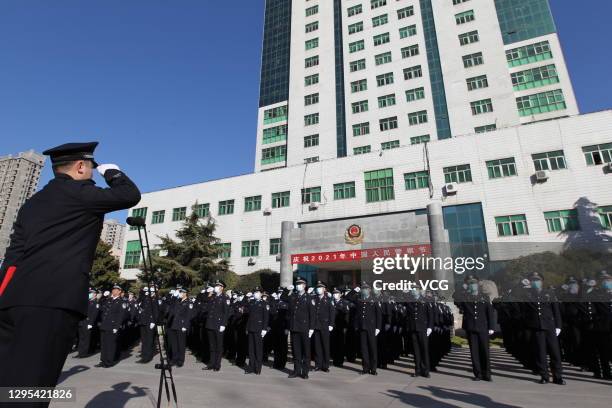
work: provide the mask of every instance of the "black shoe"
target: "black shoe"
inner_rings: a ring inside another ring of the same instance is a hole
[[[319,371],[322,370],[318,367],[315,367],[314,370],[315,371]]]
[[[327,373],[329,372],[329,369],[328,368],[324,368],[320,370]]]
[[[545,378],[541,378],[538,382],[540,384],[545,384],[549,383],[549,379]]]
[[[178,363],[177,362],[176,367],[183,367],[183,364],[185,363]]]
[[[475,376],[471,379],[474,381],[479,381],[482,379],[478,376]]]
[[[360,372],[360,376],[361,375],[369,374],[369,371],[367,370],[363,370]]]
[[[419,377],[419,374],[415,373],[414,373],[410,376],[417,378],[415,377]]]
[[[310,378],[309,377],[307,373],[306,373],[302,375],[301,378],[306,379]]]
[[[213,367],[210,366],[206,366],[202,368],[202,370],[207,371],[213,370]]]
[[[422,377],[429,378],[430,378],[430,374],[428,372],[427,374],[423,374]]]
[[[561,385],[566,385],[566,382],[562,379],[554,379],[553,382],[554,384]]]
[[[370,374],[372,375],[377,376],[377,372],[374,368],[373,370],[370,370]]]
[[[492,382],[492,378],[489,376],[485,377],[484,376],[483,380],[488,382]]]
[[[244,372],[244,374],[248,375],[249,374],[254,374],[254,372],[248,369],[245,369]]]
[[[289,378],[296,378],[300,376],[295,372],[291,372],[288,377]]]
[[[97,364],[96,363],[95,367],[102,368],[107,368],[107,365],[101,362]]]
[[[220,371],[220,368],[213,368],[213,371],[216,372]]]

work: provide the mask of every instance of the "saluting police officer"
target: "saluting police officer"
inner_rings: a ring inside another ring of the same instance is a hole
[[[205,327],[207,331],[207,335],[210,351],[210,360],[208,365],[202,369],[206,370],[220,371],[221,361],[223,353],[223,334],[227,325],[230,313],[230,302],[228,297],[224,295],[223,291],[227,285],[223,281],[217,280],[213,286],[214,295],[205,305],[207,313]]]
[[[405,316],[405,330],[411,342],[414,355],[415,365],[415,377],[422,376],[427,378],[430,377],[429,345],[428,338],[432,334],[433,320],[433,309],[426,303],[418,290],[412,289],[408,295],[408,300],[405,304],[406,311]]]
[[[296,280],[296,293],[289,295],[288,291],[284,292],[281,298],[288,303],[288,326],[290,331],[294,362],[294,371],[290,373],[289,378],[301,377],[307,380],[310,366],[311,350],[310,338],[314,331],[314,302],[306,292],[306,286],[307,282],[299,276]]]
[[[78,353],[76,358],[84,358],[90,355],[92,348],[92,332],[95,330],[99,315],[99,304],[96,297],[97,293],[96,289],[90,289],[87,312],[87,317],[79,322],[78,337]]]
[[[382,328],[382,314],[379,302],[372,297],[370,285],[363,281],[360,287],[355,288],[355,291],[348,296],[354,303],[355,312],[354,319],[354,327],[359,337],[361,347],[362,367],[361,375],[366,374],[377,375],[377,365],[378,360],[377,349],[377,338]],[[359,299],[357,294],[361,294]]]
[[[20,367],[20,370],[0,370],[0,386],[55,386],[77,330],[77,324],[87,313],[87,295],[89,276],[105,213],[129,208],[140,202],[140,192],[131,180],[115,165],[97,165],[93,155],[97,142],[87,143],[67,143],[42,153],[50,156],[55,177],[41,190],[28,199],[19,211],[0,274],[0,360],[5,367]],[[103,189],[95,186],[91,176],[95,167],[111,188]]]
[[[248,318],[247,323],[248,345],[249,362],[248,366],[245,370],[245,374],[261,374],[263,359],[263,339],[267,333],[269,318],[269,312],[270,308],[268,304],[262,300],[262,293],[261,288],[257,287],[253,289],[253,301],[248,304]]]
[[[169,360],[169,364],[179,367],[183,366],[185,358],[187,332],[190,326],[194,314],[193,307],[188,298],[186,288],[178,289],[179,296],[177,301],[173,303],[171,311],[169,315],[169,320],[168,324],[170,329],[168,332],[168,340],[171,352]]]
[[[330,332],[334,331],[335,317],[335,308],[331,299],[327,292],[327,287],[324,282],[318,281],[316,287],[316,295],[314,298],[314,314],[315,320],[313,337],[315,352],[315,371],[329,372],[330,348]]]
[[[111,367],[115,365],[119,354],[118,345],[119,333],[128,316],[128,306],[124,299],[120,296],[122,290],[121,286],[115,284],[112,289],[111,296],[102,305],[100,324],[101,338],[101,361],[95,366],[106,368]]]
[[[146,364],[152,360],[155,352],[155,345],[156,325],[158,320],[159,310],[156,297],[155,296],[155,290],[153,286],[149,288],[145,286],[141,292],[141,296],[137,305],[137,315],[136,317],[137,323],[140,329],[141,347],[141,358],[137,363]]]

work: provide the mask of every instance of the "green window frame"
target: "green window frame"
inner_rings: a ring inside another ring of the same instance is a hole
[[[308,8],[306,8],[305,13],[306,17],[308,17],[314,15],[318,13],[319,9],[318,5],[313,6]]]
[[[282,125],[269,128],[263,130],[263,137],[262,144],[267,144],[276,142],[286,140],[287,136],[287,131],[288,127],[286,123]]]
[[[382,53],[377,55],[375,55],[375,65],[380,65],[392,62],[392,54],[389,50],[389,52]]]
[[[339,183],[333,184],[334,194],[334,200],[339,200],[346,199],[355,198],[355,181]]]
[[[377,46],[385,44],[390,42],[390,36],[388,32],[386,33],[384,33],[377,35],[376,34],[373,38],[373,42],[374,46]]]
[[[258,195],[254,196],[244,197],[244,211],[247,212],[257,211],[261,210],[262,197],[261,195]]]
[[[390,95],[386,95],[378,97],[378,106],[379,108],[383,108],[395,105],[396,101],[395,94],[388,94]]]
[[[350,62],[349,66],[350,70],[350,72],[354,72],[365,69],[366,67],[366,61],[365,59],[361,59],[359,60]]]
[[[357,23],[350,24],[348,27],[348,31],[349,35],[350,35],[363,31],[364,25],[363,27],[363,22],[355,22]]]
[[[486,88],[489,86],[488,81],[487,75],[482,75],[474,77],[468,78],[466,80],[468,91],[472,91],[478,89]]]
[[[321,202],[321,187],[319,186],[317,187],[313,187],[301,189],[301,196],[302,204],[309,204],[313,202]]]
[[[313,94],[305,95],[304,98],[304,102],[305,106],[307,106],[319,103],[319,93],[315,93]]]
[[[151,223],[154,224],[159,224],[164,223],[165,217],[165,210],[159,210],[157,211],[153,211],[152,214],[152,219]]]
[[[445,179],[445,183],[461,183],[472,182],[471,168],[469,164],[464,164],[462,165],[450,166],[443,169]]]
[[[564,210],[552,211],[544,212],[544,216],[547,226],[548,232],[556,232],[575,231],[580,229],[578,218],[578,214],[576,209],[570,209],[568,210]]]
[[[415,44],[410,46],[404,47],[401,50],[401,55],[403,59],[408,58],[419,55],[419,44]]]
[[[401,147],[400,146],[400,141],[398,140],[394,140],[392,141],[382,142],[381,145],[381,150],[388,150]]]
[[[264,111],[264,124],[269,124],[281,121],[286,121],[287,119],[288,109],[286,105],[269,109]]]
[[[414,7],[412,6],[408,6],[410,7],[405,7],[401,9],[397,10],[397,19],[400,20],[414,15]]]
[[[255,257],[259,256],[259,240],[252,240],[250,241],[242,241],[241,250],[241,257]]]
[[[413,112],[408,114],[409,125],[412,126],[427,123],[428,121],[428,115],[426,110],[421,110],[423,111]]]
[[[351,82],[351,92],[354,93],[365,91],[367,90],[367,79],[362,79],[355,81]]]
[[[610,206],[602,206],[597,208],[598,214],[599,214],[602,227],[603,228],[607,230],[611,230],[612,228],[612,205]]]
[[[485,99],[471,102],[470,104],[472,115],[478,115],[493,112],[493,109],[492,100],[488,98],[489,99]]]
[[[272,193],[272,208],[276,208],[289,207],[290,205],[290,191],[286,191],[282,192]]]
[[[147,211],[147,207],[142,207],[140,208],[134,208],[132,211],[132,217],[140,217],[144,219],[146,222]],[[136,230],[137,228],[138,227],[132,226],[130,226],[129,230]]]
[[[586,163],[589,166],[599,165],[612,162],[612,143],[605,143],[603,144],[593,145],[581,147],[585,157]]]
[[[371,9],[373,9],[384,6],[387,4],[387,0],[371,0]]]
[[[479,41],[479,35],[478,30],[476,30],[465,33],[458,35],[460,46],[464,46],[470,44],[475,43]]]
[[[347,8],[347,13],[348,17],[351,17],[362,13],[363,9],[361,4]]]
[[[304,116],[304,126],[311,126],[319,123],[319,113],[312,113],[314,114],[309,114]]]
[[[262,165],[270,164],[280,162],[286,160],[286,145],[280,145],[282,146],[277,146],[269,148],[262,149],[262,153],[261,162]]]
[[[514,157],[510,157],[512,158],[508,158],[486,161],[486,165],[489,179],[494,179],[515,176],[517,175],[516,165]]]
[[[406,80],[410,80],[416,78],[422,77],[423,76],[422,69],[421,65],[411,67],[403,69],[404,79]]]
[[[558,170],[567,168],[563,149],[558,151],[544,152],[545,153],[532,154],[532,158],[534,165],[535,171],[548,170]]]
[[[198,204],[194,209],[194,211],[199,218],[209,217],[210,213],[210,204],[208,203],[204,203],[202,204]]]
[[[397,116],[393,116],[393,117],[384,118],[379,120],[379,128],[381,132],[396,129],[398,126]]]
[[[123,267],[126,269],[130,269],[139,267],[141,258],[141,247],[140,240],[133,240],[131,241],[127,241],[126,246],[126,251],[125,256],[124,263]]]
[[[426,171],[421,171],[406,173],[404,174],[405,186],[406,190],[415,190],[420,189],[429,188],[429,172],[425,170]]]
[[[229,215],[234,213],[234,203],[235,203],[233,199],[229,199],[231,200],[227,200],[219,201],[218,206],[218,215]]]
[[[359,146],[354,148],[353,150],[353,154],[356,155],[364,154],[372,152],[371,151],[371,147],[370,145],[366,145],[364,146]]]
[[[523,235],[529,235],[526,217],[525,214],[516,214],[518,215],[499,216],[495,218],[497,233],[498,237],[514,236]]]
[[[372,26],[375,27],[383,25],[388,23],[388,14],[381,14],[383,15],[376,16],[372,18]]]
[[[185,207],[179,207],[177,208],[173,208],[172,221],[174,222],[181,221],[186,219],[186,214],[187,208]]]
[[[403,27],[399,29],[399,33],[400,39],[402,39],[410,37],[416,35],[417,32],[416,25],[411,25],[409,26]]]
[[[360,123],[352,125],[353,135],[354,136],[361,136],[366,135],[370,133],[370,127],[369,122],[362,122],[364,123]]]
[[[269,255],[276,255],[280,254],[281,250],[281,238],[271,238],[269,241]]]
[[[475,20],[475,17],[474,10],[467,10],[469,11],[462,12],[455,15],[456,25],[461,25]]]
[[[310,23],[305,25],[305,33],[309,33],[318,30],[319,26],[319,22],[317,21]]]
[[[522,71],[511,73],[511,80],[515,91],[520,91],[544,86],[559,83],[559,78],[555,64],[551,64]]]
[[[389,73],[381,74],[376,77],[377,85],[379,87],[389,85],[394,83],[394,76],[392,72]]]
[[[305,77],[305,86],[309,86],[320,83],[319,82],[319,73],[311,75]]]
[[[305,58],[305,68],[309,68],[320,65],[319,64],[319,56],[317,55],[311,57]]]
[[[496,126],[496,124],[489,124],[487,125],[486,125],[475,127],[475,133],[484,133],[494,131],[497,129]]]
[[[366,198],[366,202],[369,203],[384,201],[394,200],[394,191],[393,168],[383,169],[365,172],[364,175]]]
[[[425,97],[424,87],[420,87],[418,88],[410,89],[405,92],[407,102],[410,102],[418,100],[424,99]]]
[[[319,134],[312,134],[314,135],[309,135],[304,137],[304,148],[314,147],[319,145]]]
[[[429,134],[425,134],[427,135],[422,135],[411,137],[410,138],[411,145],[426,143],[430,142],[431,138]]]
[[[349,44],[349,52],[352,53],[360,51],[365,49],[365,41],[363,40],[359,40]]]
[[[352,113],[355,114],[365,112],[369,111],[368,110],[368,100],[362,100],[364,101],[353,102],[351,105],[352,109]]]
[[[462,57],[464,68],[468,68],[484,64],[484,61],[482,52],[476,52],[478,53],[469,54]]]
[[[527,45],[511,49],[506,51],[506,56],[509,67],[513,67],[527,64],[546,60],[554,58],[548,41],[543,41],[536,43]]]
[[[516,98],[517,107],[520,116],[528,116],[561,110],[563,110],[567,108],[562,89],[560,89],[534,94]]]
[[[319,38],[317,37],[305,41],[305,50],[310,50],[316,48],[318,48],[319,44]]]
[[[227,259],[231,257],[231,243],[218,243],[214,245],[218,250],[217,258],[220,258]]]

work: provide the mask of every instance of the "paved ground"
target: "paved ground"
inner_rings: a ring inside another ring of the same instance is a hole
[[[386,370],[379,370],[379,376],[359,376],[359,366],[351,365],[345,368],[331,368],[330,373],[311,372],[309,380],[287,378],[287,374],[264,366],[261,376],[244,375],[242,370],[224,360],[221,371],[217,373],[203,371],[193,356],[188,356],[185,366],[174,370],[180,407],[254,407],[274,408],[279,407],[348,407],[352,408],[425,407],[447,408],[462,407],[491,407],[500,408],[529,407],[546,408],[579,407],[583,408],[610,407],[612,399],[612,383],[593,379],[589,373],[583,373],[571,367],[566,367],[567,386],[560,386],[552,384],[542,385],[535,383],[536,378],[518,365],[509,355],[498,349],[492,350],[493,383],[471,381],[469,366],[469,352],[465,348],[455,350],[443,360],[437,372],[428,379],[410,377],[413,367],[411,360],[405,359]],[[154,407],[160,372],[154,369],[153,363],[144,366],[135,363],[137,357],[135,352],[110,369],[94,368],[99,355],[84,359],[68,358],[60,386],[76,387],[77,403],[52,403],[51,407],[119,408]]]

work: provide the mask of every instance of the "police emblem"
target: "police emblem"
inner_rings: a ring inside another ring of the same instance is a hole
[[[345,242],[352,245],[356,245],[362,243],[364,238],[364,234],[362,228],[356,224],[351,224],[345,232]]]

